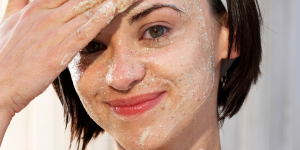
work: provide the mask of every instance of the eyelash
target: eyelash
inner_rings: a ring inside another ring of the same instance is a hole
[[[167,38],[172,31],[172,29],[161,25],[153,25],[155,26],[151,26],[147,29],[145,31],[143,34],[143,35],[140,40],[145,40],[149,42],[151,42],[151,44],[159,43],[162,38]],[[152,28],[154,27],[162,27],[164,30],[165,31],[163,35],[157,38],[143,38],[148,31],[148,34],[150,34],[149,32],[151,28]]]
[[[144,31],[143,35],[140,40],[146,40],[146,42],[150,42],[151,43],[146,43],[150,45],[151,44],[155,44],[159,43],[162,38],[167,38],[171,32],[172,31],[171,28],[166,27],[161,25],[154,25],[145,30],[145,33]],[[161,37],[153,38],[143,38],[148,31],[148,34],[151,34],[149,33],[151,28],[153,28],[154,27],[160,27],[164,29],[164,31],[163,35],[159,36]],[[87,47],[88,45],[83,49],[82,48],[81,53],[96,53],[94,52],[87,52]],[[91,44],[91,42],[96,42],[101,44],[102,43],[95,40],[91,41],[89,44]],[[102,45],[104,45],[103,42]],[[97,50],[96,52],[98,52]]]

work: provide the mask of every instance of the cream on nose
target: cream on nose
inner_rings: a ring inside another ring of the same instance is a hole
[[[106,75],[106,81],[108,85],[117,90],[122,91],[126,91],[130,89],[145,77],[145,69],[143,64],[131,58],[125,56],[121,56],[117,58],[114,58],[113,62],[110,66],[108,71]]]

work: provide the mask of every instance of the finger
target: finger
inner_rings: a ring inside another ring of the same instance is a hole
[[[64,22],[66,22],[65,26],[68,26],[62,30],[65,34],[64,33],[65,36],[61,36],[63,39],[55,38],[59,41],[63,40],[65,39],[63,38],[67,36],[75,30],[80,26],[85,23],[92,17],[96,10],[98,10],[103,3],[107,3],[107,0],[88,0],[88,2],[84,1],[75,5],[76,1],[82,1],[80,0],[73,0],[75,1],[70,1],[56,11],[55,10],[56,13],[53,18],[59,18],[58,16],[66,16],[61,18],[65,18]],[[120,1],[122,0],[111,0],[115,5],[116,9],[119,13],[125,9],[131,6],[133,3],[137,1],[138,0],[128,0],[125,2]],[[71,13],[67,10],[71,9],[76,12]],[[92,1],[96,1],[100,3],[97,3]],[[91,9],[90,7],[94,6]],[[82,14],[79,13],[85,12]],[[89,10],[86,9],[90,8]]]
[[[29,39],[24,39],[27,41],[26,43],[31,43],[36,41],[37,40],[43,41],[43,46],[48,47],[53,45],[53,43],[60,43],[81,26],[86,23],[94,16],[96,12],[104,6],[104,4],[100,5],[98,5],[82,14],[78,16],[72,20],[66,23],[62,23],[58,24],[55,25],[51,24],[51,18],[47,21],[42,22],[38,24],[33,27],[35,29],[31,29],[31,34],[35,34],[37,33],[44,36],[37,39],[30,39],[32,41],[28,41]],[[42,26],[42,28],[34,27],[36,26]],[[50,17],[53,18],[59,18],[57,17]],[[27,35],[30,36],[30,34]],[[30,44],[29,45],[26,46],[30,46]],[[45,25],[40,25],[43,24]],[[46,25],[49,24],[51,25]]]
[[[73,0],[75,1],[70,1],[66,3],[55,12],[64,20],[61,21],[66,22],[67,22],[79,15],[94,7],[103,3],[108,0],[83,0],[85,1],[79,0]],[[129,7],[135,2],[138,0],[125,0],[127,1],[121,0],[112,0],[113,2],[116,6],[116,8],[118,11],[120,13],[124,11]],[[70,12],[71,10],[71,14]]]
[[[54,12],[55,14],[55,16],[60,16],[56,18],[59,18],[61,22],[65,22],[64,23],[69,21],[81,14],[87,11],[92,8],[102,4],[105,0],[83,0],[85,1],[79,0],[71,0],[73,1],[69,1],[63,5]]]
[[[126,1],[122,0],[113,0],[116,1],[116,6],[119,13],[121,13],[128,9],[133,3],[139,1],[137,0],[124,0]]]
[[[79,18],[71,21],[69,22],[70,24],[64,27],[67,32],[68,29],[70,33],[65,32],[67,33],[64,33],[69,35],[67,38],[60,43],[59,48],[61,51],[58,53],[64,53],[66,54],[64,55],[69,57],[64,57],[65,59],[61,62],[61,66],[66,66],[71,60],[83,47],[87,45],[87,42],[91,41],[113,18],[116,14],[116,6],[112,3],[114,2],[108,1],[110,2],[105,2],[99,10],[95,12],[95,14],[84,24],[80,26],[77,30],[73,28],[73,34],[72,31],[70,32],[70,27],[69,25],[73,23],[73,26],[76,21],[80,20]],[[85,17],[86,19],[86,16],[79,16],[84,18]],[[57,49],[56,52],[58,52]]]
[[[61,26],[60,27],[60,28],[56,31],[60,33],[55,33],[53,34],[58,34],[61,36],[56,36],[55,41],[55,43],[60,43],[66,39],[71,34],[83,25],[85,24],[93,18],[91,17],[95,17],[97,12],[104,6],[107,2],[104,2],[103,4],[95,6],[95,7],[87,11],[80,15],[68,22]],[[105,19],[103,23],[106,23],[107,25],[107,20],[106,22]],[[102,23],[103,22],[99,23],[102,24]],[[118,14],[113,14],[116,15]],[[103,17],[102,15],[101,17]]]
[[[45,9],[53,9],[63,5],[64,4],[69,1],[74,1],[72,0],[34,0],[36,1],[32,0],[30,1],[32,1],[40,6],[40,8]]]
[[[4,20],[14,14],[22,9],[28,4],[28,0],[8,0],[8,3],[6,9],[5,14],[3,18],[3,20]]]

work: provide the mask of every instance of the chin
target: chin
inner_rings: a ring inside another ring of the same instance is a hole
[[[118,150],[124,150],[122,149],[129,150],[155,150],[166,149],[162,147],[166,145],[166,141],[170,141],[166,139],[165,140],[159,139],[161,138],[154,137],[151,135],[148,137],[141,135],[142,136],[137,139],[139,140],[136,140],[124,141],[123,145],[118,142],[117,143]]]

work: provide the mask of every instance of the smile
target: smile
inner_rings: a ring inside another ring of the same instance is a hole
[[[111,100],[105,103],[109,105],[112,111],[118,114],[123,116],[127,116],[138,115],[143,113],[155,107],[159,102],[163,100],[166,94],[166,92],[154,92],[156,93],[151,93],[135,96],[128,98]]]

